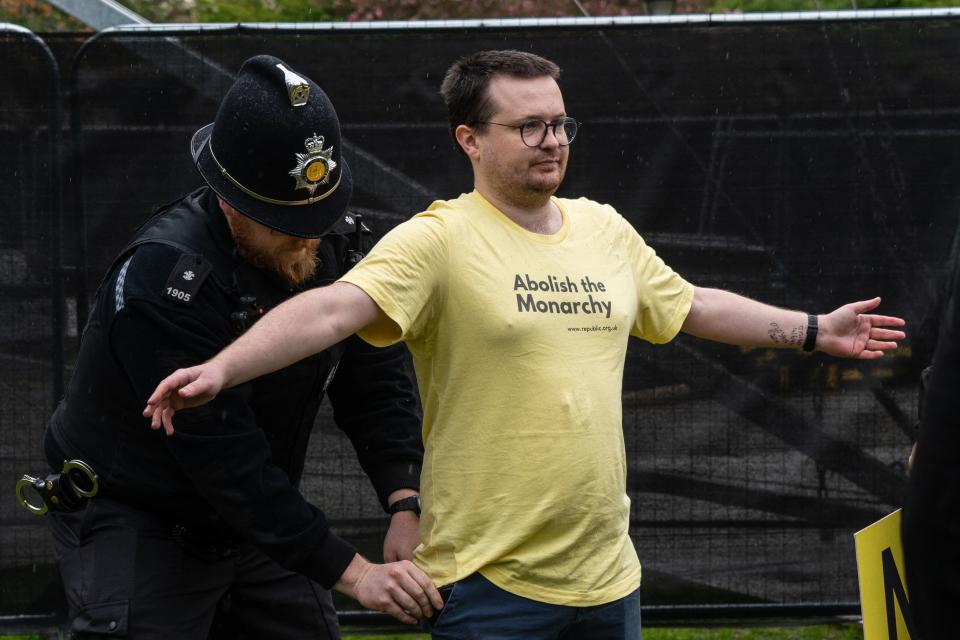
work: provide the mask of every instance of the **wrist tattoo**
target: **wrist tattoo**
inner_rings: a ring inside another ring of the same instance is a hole
[[[805,333],[805,327],[801,325],[791,329],[789,334],[775,322],[771,322],[769,326],[768,335],[773,342],[777,344],[798,345],[803,344]]]

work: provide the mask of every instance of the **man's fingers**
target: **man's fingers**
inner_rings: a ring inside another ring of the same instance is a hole
[[[436,587],[427,575],[413,563],[406,562],[407,574],[407,579],[411,581],[412,585],[406,590],[415,597],[425,617],[431,617],[435,610],[442,609],[444,603],[441,595]]]
[[[886,341],[869,340],[865,346],[865,350],[884,352],[885,351],[889,351],[897,349],[898,345],[896,342]]]
[[[863,314],[879,306],[881,299],[880,297],[876,297],[869,300],[860,301],[852,303],[853,310],[858,314]]]
[[[209,393],[210,386],[209,383],[204,382],[197,378],[184,385],[176,392],[179,397],[185,399],[197,398],[205,394]]]
[[[424,572],[414,565],[411,576],[418,584],[433,610],[437,610],[442,609],[444,605],[442,597],[439,591],[430,579]]]
[[[147,400],[147,408],[159,405],[164,401],[172,401],[178,397],[183,398],[191,397],[204,390],[204,385],[195,385],[201,374],[195,368],[178,369],[162,380]]]
[[[886,340],[890,341],[901,340],[905,338],[905,333],[901,331],[888,329],[877,328],[873,328],[870,333],[870,338],[876,340]]]
[[[389,578],[385,585],[386,591],[390,600],[388,606],[395,604],[408,614],[418,619],[431,617],[434,613],[434,602],[437,609],[442,608],[443,603],[439,593],[425,574],[410,561],[400,561],[389,566],[388,573]]]
[[[400,621],[412,625],[417,623],[418,619],[408,613],[393,602],[389,607],[385,609],[385,612],[391,615]]]
[[[892,326],[895,327],[900,327],[905,326],[906,322],[903,318],[881,315],[874,315],[872,314],[868,316],[872,325],[875,327],[883,326],[888,327]]]
[[[183,384],[179,379],[182,370],[177,370],[159,383],[158,385],[147,401],[148,408],[152,405],[157,405]]]
[[[156,430],[162,427],[167,435],[171,436],[174,432],[172,419],[177,410],[194,406],[207,402],[215,396],[217,391],[216,383],[209,380],[201,380],[202,369],[198,367],[194,367],[187,369],[179,369],[160,382],[149,398],[143,411],[143,416],[151,418],[151,428]]]
[[[405,581],[409,582],[405,586],[408,596],[414,600],[414,608],[408,608],[407,611],[419,618],[431,618],[434,614],[434,610],[431,604],[430,599],[417,581],[408,575]]]
[[[163,428],[167,436],[171,436],[174,431],[172,420],[173,416],[176,412],[176,409],[168,403],[164,402],[153,405],[148,405],[143,412],[144,416],[150,418],[150,428],[156,430]]]
[[[161,410],[161,417],[164,429],[167,436],[173,436],[174,430],[172,419],[175,412],[173,408],[168,406]]]
[[[406,561],[401,561],[392,566],[390,572],[395,581],[387,588],[395,602],[401,606],[404,610],[418,618],[424,617],[428,618],[432,616],[433,612],[429,599],[420,583],[414,578],[413,573],[421,571],[412,564]]]
[[[437,604],[437,609],[442,608],[442,599],[427,576],[410,561],[403,560],[398,562],[380,565],[374,565],[353,582],[354,595],[360,603],[369,608],[388,613],[399,620],[413,625],[418,619],[431,617],[434,612],[433,602]]]

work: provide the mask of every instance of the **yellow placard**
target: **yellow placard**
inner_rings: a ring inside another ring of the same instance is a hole
[[[916,637],[906,589],[901,532],[901,509],[894,512],[856,533],[855,541],[864,632],[864,640],[910,640],[911,636]]]

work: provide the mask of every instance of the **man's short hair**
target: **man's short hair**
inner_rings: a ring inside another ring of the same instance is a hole
[[[488,50],[474,53],[458,59],[447,71],[440,92],[448,108],[450,130],[455,139],[456,128],[462,124],[473,126],[480,122],[488,120],[493,114],[495,107],[490,99],[488,89],[491,78],[498,74],[524,79],[529,79],[548,76],[558,81],[561,69],[555,63],[532,53],[513,50]]]

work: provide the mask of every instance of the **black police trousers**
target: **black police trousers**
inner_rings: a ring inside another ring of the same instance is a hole
[[[205,553],[206,548],[188,544],[172,531],[171,524],[147,513],[110,499],[94,498],[80,512],[48,514],[69,609],[68,636],[78,640],[101,637],[158,640],[324,639],[339,640],[340,632],[330,592],[305,577],[285,569],[245,542],[225,553],[223,548]]]

